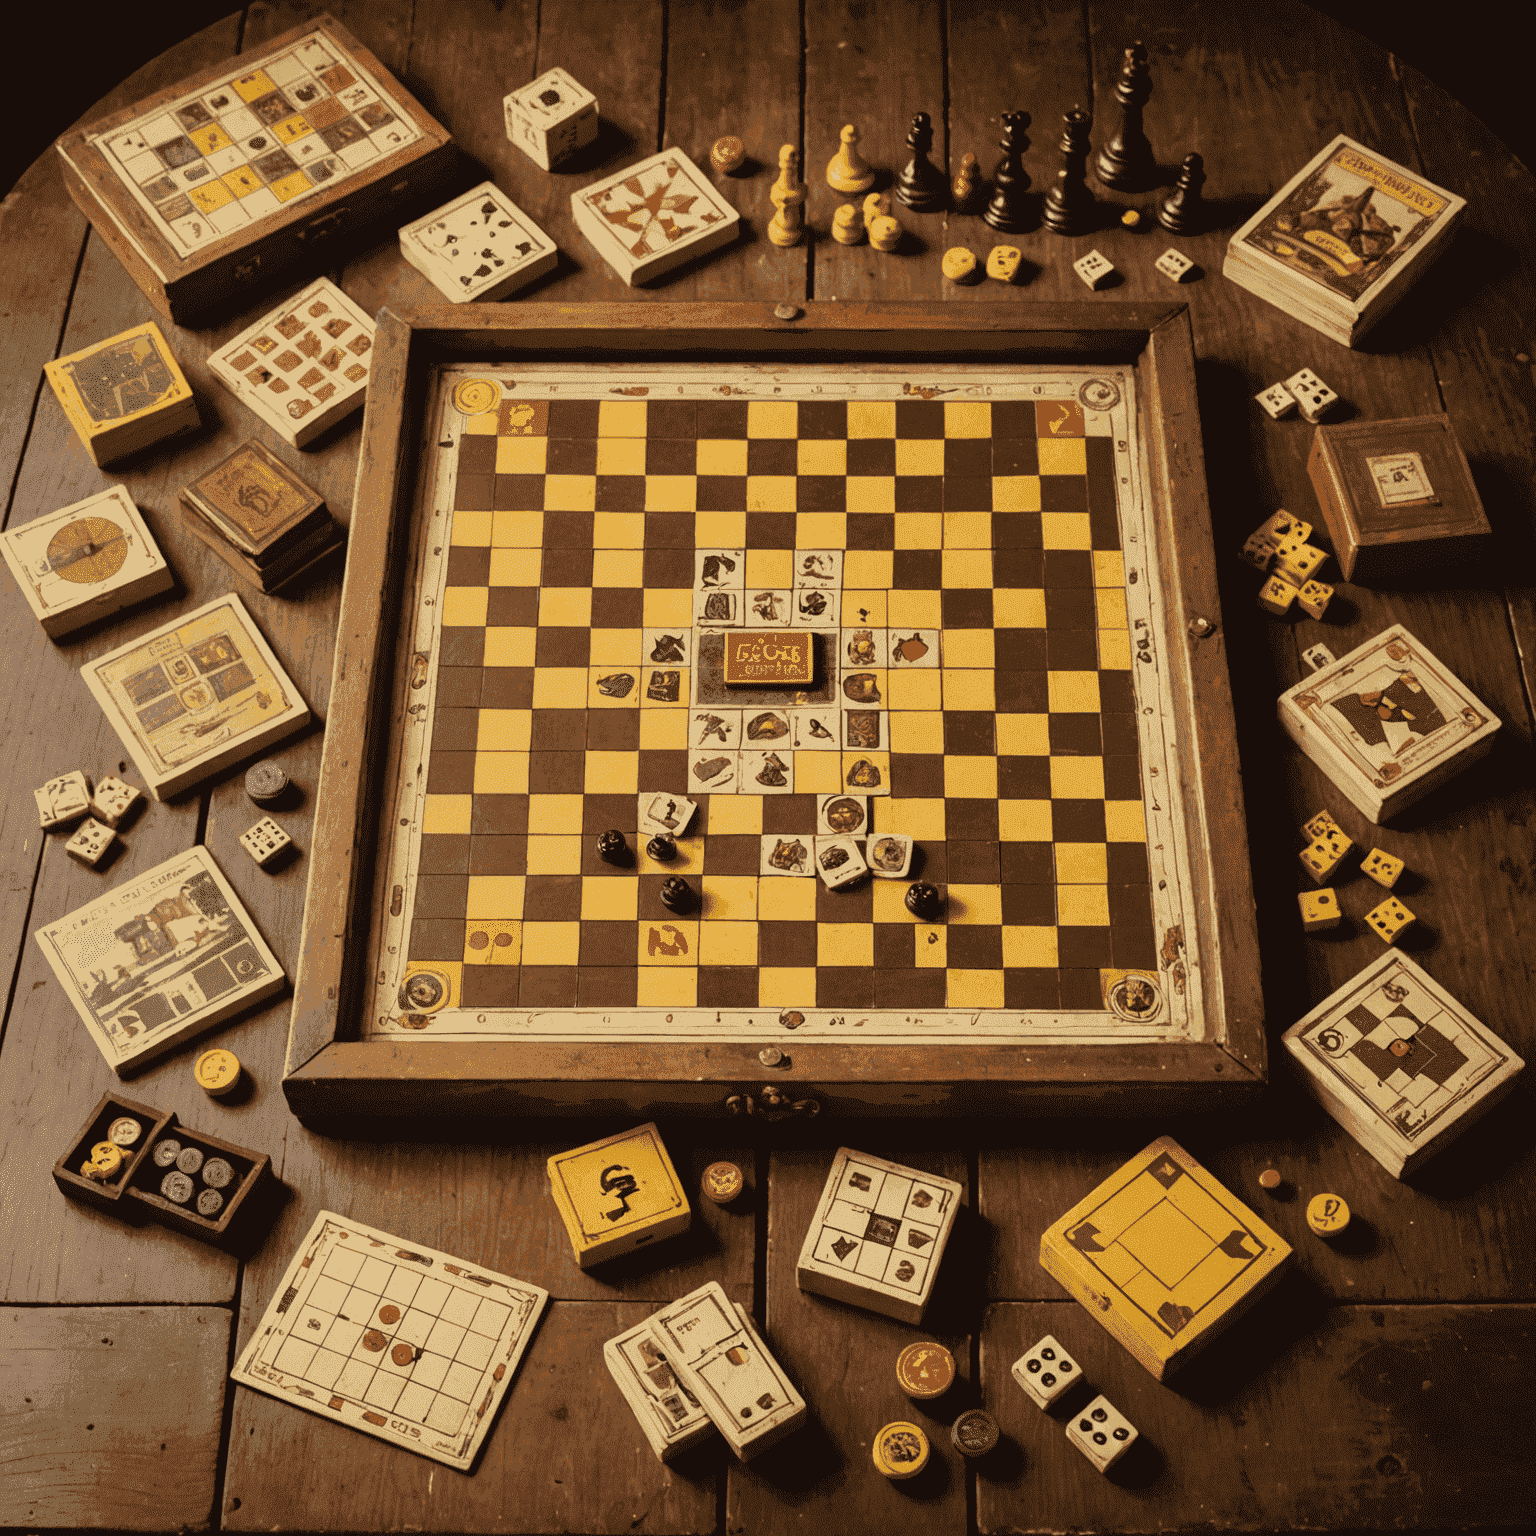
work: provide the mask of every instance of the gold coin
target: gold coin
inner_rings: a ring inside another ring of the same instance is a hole
[[[930,1452],[929,1441],[920,1426],[906,1421],[896,1421],[882,1427],[875,1436],[872,1451],[873,1464],[886,1477],[893,1480],[903,1480],[916,1476],[927,1464]]]
[[[500,388],[494,381],[481,378],[468,378],[456,385],[452,396],[455,407],[466,416],[476,416],[494,409],[500,402]]]
[[[86,1178],[105,1183],[118,1175],[124,1162],[124,1155],[121,1148],[109,1142],[99,1142],[92,1147],[89,1158],[81,1167],[81,1172]]]
[[[1352,1216],[1346,1201],[1341,1197],[1332,1194],[1324,1193],[1316,1196],[1309,1202],[1306,1213],[1308,1224],[1316,1235],[1327,1237],[1339,1236],[1347,1227]]]
[[[198,1085],[211,1095],[216,1097],[228,1092],[236,1085],[241,1073],[241,1064],[234,1052],[221,1048],[214,1048],[203,1053],[195,1062],[194,1075]]]
[[[703,1191],[708,1198],[718,1204],[725,1204],[739,1196],[744,1187],[744,1179],[741,1169],[731,1161],[721,1161],[709,1165],[704,1171],[701,1181]]]
[[[910,1398],[927,1400],[939,1397],[952,1385],[956,1372],[955,1361],[949,1350],[937,1342],[925,1341],[907,1345],[898,1356],[896,1371],[900,1387]]]

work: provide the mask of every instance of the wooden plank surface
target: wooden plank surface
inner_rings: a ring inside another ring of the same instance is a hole
[[[723,1444],[698,1448],[669,1467],[657,1461],[602,1360],[602,1345],[655,1310],[649,1302],[554,1302],[547,1309],[472,1473],[467,1476],[246,1388],[237,1389],[222,1513],[223,1530],[412,1531],[545,1533],[640,1531],[691,1536],[716,1530],[717,1484]]]
[[[728,1471],[727,1529],[734,1532],[837,1530],[850,1536],[919,1527],[936,1535],[967,1530],[967,1487],[962,1459],[948,1443],[949,1426],[960,1409],[970,1405],[971,1337],[976,1325],[973,1218],[967,1206],[958,1215],[923,1323],[918,1329],[851,1305],[799,1291],[795,1277],[796,1262],[831,1165],[832,1145],[787,1147],[770,1155],[765,1341],[808,1401],[809,1424],[745,1465],[733,1462]],[[943,1398],[927,1404],[908,1400],[895,1379],[896,1358],[907,1343],[934,1338],[952,1351],[962,1378]],[[894,1419],[917,1422],[933,1446],[929,1467],[909,1482],[889,1482],[876,1472],[869,1457],[875,1432]],[[965,1157],[933,1144],[926,1128],[897,1144],[861,1133],[854,1138],[859,1149],[953,1179],[970,1188]]]
[[[93,1528],[164,1531],[205,1528],[213,1515],[231,1314],[218,1308],[29,1308],[0,1311],[0,1466],[0,1525],[8,1529]]]
[[[988,1405],[1004,1432],[996,1471],[977,1478],[977,1526],[982,1533],[1077,1530],[1136,1531],[1194,1528],[1281,1530],[1419,1525],[1446,1528],[1502,1524],[1525,1507],[1529,1486],[1521,1416],[1490,1409],[1527,1400],[1532,1388],[1536,1317],[1530,1308],[1454,1306],[1324,1307],[1292,1276],[1168,1386],[1161,1386],[1075,1304],[1000,1304],[988,1310],[980,1348]],[[1137,1427],[1140,1438],[1107,1478],[1065,1439],[1065,1412],[1079,1410],[1099,1391]],[[1085,1380],[1049,1414],[1039,1410],[1007,1376],[1010,1364],[1048,1332],[1082,1364]]]

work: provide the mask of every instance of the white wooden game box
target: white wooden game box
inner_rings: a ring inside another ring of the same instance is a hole
[[[382,226],[393,228],[446,189],[456,154],[448,133],[347,29],[324,12],[259,48],[210,66],[125,108],[64,134],[55,144],[70,195],[155,307],[177,323],[190,324],[240,310],[298,269],[332,264]]]
[[[158,800],[172,797],[297,731],[309,722],[311,713],[237,595],[227,594],[86,664],[80,673]]]
[[[1402,811],[1487,753],[1501,722],[1451,671],[1405,628],[1398,624],[1323,667],[1282,695],[1277,708],[1282,726],[1303,751],[1372,823],[1378,824]]]
[[[1449,1143],[1510,1091],[1525,1065],[1519,1056],[1408,956],[1394,948],[1388,950],[1284,1033],[1282,1041],[1324,1109],[1396,1178],[1404,1177]]]
[[[197,846],[133,878],[73,912],[36,930],[35,937],[65,992],[109,1065],[122,1076],[283,989],[286,974],[206,847]]]
[[[453,303],[502,300],[555,268],[559,250],[544,231],[491,181],[485,181],[398,232],[402,256]]]

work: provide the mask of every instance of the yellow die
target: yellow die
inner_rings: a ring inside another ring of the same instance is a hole
[[[643,1245],[687,1231],[691,1223],[691,1207],[655,1124],[651,1123],[548,1158],[547,1167],[552,1196],[569,1235],[575,1259],[583,1269],[634,1250]]]
[[[1317,621],[1322,619],[1334,592],[1333,586],[1312,579],[1305,582],[1301,587],[1297,597],[1297,604],[1310,616]]]
[[[1274,564],[1275,571],[1299,587],[1305,584],[1326,561],[1328,557],[1327,552],[1297,539],[1286,539],[1277,546]]]
[[[1302,835],[1310,841],[1329,836],[1349,842],[1339,825],[1327,810],[1322,810],[1301,826]]]
[[[1268,536],[1276,546],[1288,539],[1304,543],[1311,539],[1313,525],[1294,516],[1284,509],[1278,509],[1259,531]]]
[[[1008,245],[999,245],[993,247],[989,253],[985,266],[986,275],[990,278],[1007,283],[1013,282],[1022,262],[1022,252],[1019,248]]]
[[[1268,572],[1276,547],[1275,542],[1261,529],[1250,536],[1243,546],[1240,555],[1243,560],[1262,572]]]
[[[1302,892],[1297,895],[1304,932],[1311,933],[1337,928],[1341,920],[1341,913],[1335,893],[1330,887],[1313,892]]]
[[[1365,922],[1390,946],[1416,924],[1417,918],[1394,897],[1390,897],[1366,915]]]
[[[1259,606],[1273,616],[1282,617],[1286,614],[1298,594],[1298,588],[1290,582],[1278,576],[1272,576],[1265,582],[1258,595]]]
[[[1405,869],[1404,861],[1384,852],[1378,848],[1373,848],[1362,862],[1361,868],[1363,873],[1382,887],[1391,890]]]
[[[1297,856],[1316,883],[1320,886],[1332,876],[1342,863],[1353,846],[1349,839],[1325,835],[1318,838]]]

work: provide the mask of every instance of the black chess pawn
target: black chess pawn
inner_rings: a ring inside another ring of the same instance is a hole
[[[610,864],[621,865],[629,861],[629,850],[623,834],[616,830],[609,830],[601,833],[597,841],[596,850],[600,859]]]
[[[993,174],[993,194],[982,216],[988,226],[1001,232],[1018,232],[1028,227],[1024,196],[1032,180],[1022,165],[1023,152],[1030,146],[1026,131],[1032,121],[1028,112],[1016,111],[1003,114],[1001,121],[1003,135],[999,143],[1004,152]]]
[[[1156,175],[1156,165],[1150,143],[1143,129],[1143,109],[1152,92],[1147,50],[1139,41],[1125,49],[1115,93],[1123,111],[1120,130],[1101,151],[1094,168],[1102,185],[1121,191],[1139,191],[1151,185]]]
[[[661,886],[660,897],[662,904],[670,911],[677,914],[685,914],[692,910],[695,904],[695,892],[682,877],[673,876],[666,879]]]
[[[930,920],[936,917],[941,909],[942,901],[939,891],[933,884],[925,881],[918,881],[910,885],[905,897],[905,904],[909,912],[921,919]]]
[[[654,861],[668,863],[677,857],[677,847],[675,839],[669,834],[659,834],[652,837],[646,845],[646,853]]]
[[[1063,117],[1064,128],[1060,145],[1065,162],[1045,200],[1043,219],[1046,226],[1055,233],[1063,235],[1081,234],[1091,227],[1095,202],[1087,183],[1087,161],[1091,146],[1089,137],[1092,126],[1092,115],[1076,106]]]
[[[925,111],[914,115],[906,142],[913,152],[912,157],[895,182],[893,192],[898,202],[918,212],[940,211],[947,206],[949,186],[946,176],[927,157],[933,143],[933,131],[929,115]]]
[[[1196,234],[1203,220],[1204,205],[1201,193],[1205,180],[1202,156],[1196,151],[1185,156],[1180,168],[1174,190],[1157,208],[1157,220],[1163,228],[1175,234]]]

